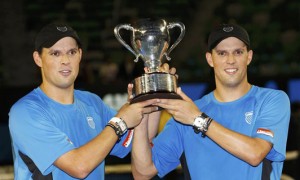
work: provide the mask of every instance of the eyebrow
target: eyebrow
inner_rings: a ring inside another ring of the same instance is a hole
[[[241,47],[233,49],[233,51],[242,50],[243,51],[248,49],[246,48],[247,49],[243,48],[247,46],[242,46],[244,47]],[[217,52],[224,51],[228,51],[228,49],[221,49],[215,48],[216,53]],[[230,49],[229,48],[229,50],[230,50]]]
[[[49,52],[62,52],[62,50],[58,49],[50,49]],[[73,50],[77,51],[80,49],[77,47],[73,48],[70,49],[66,51],[68,52],[71,51],[75,51]]]

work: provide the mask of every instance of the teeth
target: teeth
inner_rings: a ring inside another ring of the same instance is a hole
[[[231,73],[236,71],[236,69],[228,69],[224,70],[227,72],[231,72]]]

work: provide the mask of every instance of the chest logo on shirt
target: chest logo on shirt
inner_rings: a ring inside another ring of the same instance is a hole
[[[89,126],[93,129],[95,129],[95,123],[92,117],[87,117],[87,121]]]
[[[249,111],[251,112],[246,112],[245,115],[245,121],[249,124],[251,124],[252,123],[253,111]]]

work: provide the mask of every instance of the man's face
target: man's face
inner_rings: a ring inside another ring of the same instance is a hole
[[[81,59],[82,51],[83,50],[79,49],[75,39],[69,37],[65,37],[56,42],[52,47],[48,48],[43,48],[42,54],[37,57],[34,56],[36,64],[41,67],[42,76],[43,80],[43,85],[49,88],[73,88],[74,86],[74,82],[79,72],[79,64]]]
[[[253,51],[247,51],[246,45],[240,40],[234,37],[230,37],[221,41],[212,51],[212,53],[206,53],[207,60],[210,66],[214,68],[214,70],[216,81],[216,85],[219,86],[231,87],[235,87],[243,83],[247,82],[247,66],[251,63]]]

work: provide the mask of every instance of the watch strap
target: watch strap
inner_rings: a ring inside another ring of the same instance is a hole
[[[119,140],[122,136],[123,135],[127,132],[128,129],[126,124],[125,121],[120,118],[116,117],[113,117],[108,123],[106,126],[108,126],[114,129],[114,130],[116,134],[119,138]]]

